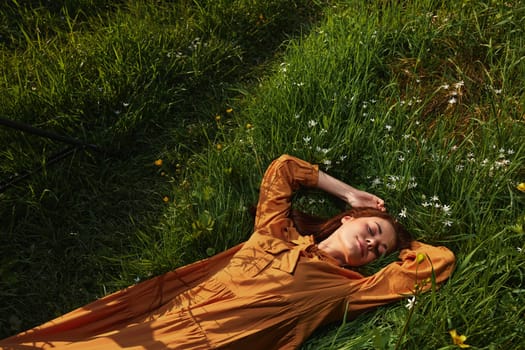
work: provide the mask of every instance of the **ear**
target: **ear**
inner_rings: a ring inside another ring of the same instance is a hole
[[[355,218],[349,215],[347,215],[345,216],[341,219],[341,223],[346,223],[344,222],[350,221],[354,219]]]

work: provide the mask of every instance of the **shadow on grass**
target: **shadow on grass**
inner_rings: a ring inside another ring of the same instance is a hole
[[[0,195],[0,215],[2,219],[0,238],[2,249],[0,260],[0,338],[34,326],[122,287],[131,276],[122,276],[122,266],[130,259],[137,259],[138,232],[145,232],[153,242],[157,235],[155,227],[165,207],[162,198],[170,185],[153,164],[154,160],[170,152],[169,166],[173,169],[177,163],[183,168],[189,156],[207,148],[213,135],[214,114],[225,109],[229,100],[237,96],[236,87],[250,85],[278,53],[284,40],[298,34],[319,17],[319,7],[308,1],[259,3],[266,15],[258,14],[225,24],[219,21],[221,13],[233,15],[229,8],[213,8],[212,2],[203,10],[216,11],[209,21],[208,35],[216,28],[216,38],[229,41],[231,32],[239,44],[236,55],[217,63],[207,56],[201,71],[191,73],[166,70],[152,74],[157,68],[162,69],[162,62],[143,61],[145,70],[128,82],[119,80],[136,72],[111,73],[109,80],[116,92],[98,97],[95,88],[84,90],[73,82],[63,95],[49,105],[48,97],[32,92],[1,114],[14,113],[17,119],[70,135],[82,135],[89,141],[109,150],[107,154],[80,151],[53,167],[44,166],[43,171],[12,187]],[[14,158],[2,158],[2,170],[20,171],[43,163],[49,152],[61,148],[56,143],[2,129],[2,143]],[[36,6],[37,2],[28,2],[20,13],[21,28],[33,31],[34,14],[39,14],[51,21],[59,21],[67,12]],[[15,28],[18,23],[10,22],[10,43],[0,48],[10,51],[19,49],[22,40],[30,40]],[[61,25],[46,33],[51,40],[69,30],[62,18]],[[79,9],[68,9],[70,17],[76,11],[75,21],[90,14]],[[59,113],[78,116],[56,118]],[[35,33],[29,32],[29,36],[41,40]],[[132,10],[116,8],[116,13]],[[46,60],[35,63],[46,67]],[[124,66],[130,66],[135,62],[133,58]],[[106,2],[100,0],[100,6],[105,8]],[[256,30],[246,31],[247,26]]]

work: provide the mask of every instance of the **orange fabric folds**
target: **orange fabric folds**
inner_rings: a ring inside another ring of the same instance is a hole
[[[413,289],[416,278],[420,280],[430,277],[434,270],[437,282],[441,283],[449,277],[454,267],[454,255],[446,247],[435,247],[418,242],[400,253],[400,260],[387,266],[372,276],[365,277],[354,271],[340,267],[334,260],[319,250],[312,237],[299,235],[288,216],[293,192],[302,186],[309,187],[317,185],[318,167],[285,154],[271,164],[262,181],[254,232],[246,242],[211,258],[188,265],[110,295],[24,333],[0,341],[1,349],[32,349],[37,348],[60,349],[237,349],[297,349],[320,326],[341,320],[348,306],[350,317],[373,307],[401,299]],[[428,257],[418,265],[416,259],[418,252]]]

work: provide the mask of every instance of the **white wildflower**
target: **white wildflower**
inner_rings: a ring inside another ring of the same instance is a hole
[[[389,178],[392,182],[398,182],[399,180],[399,176],[390,175]]]
[[[503,159],[495,161],[494,165],[496,169],[497,169],[508,166],[510,163],[510,161],[506,159]]]
[[[394,190],[397,189],[397,185],[394,183],[388,183],[386,184],[387,188]]]
[[[407,209],[405,206],[398,215],[399,217],[406,218],[407,216]]]
[[[318,146],[316,147],[316,151],[324,154],[327,154],[330,150],[326,148],[322,148]]]
[[[414,296],[407,298],[407,304],[404,306],[409,310],[413,308],[416,303],[416,297]]]
[[[455,89],[458,89],[464,86],[464,81],[462,81],[464,80],[460,81],[454,84]]]

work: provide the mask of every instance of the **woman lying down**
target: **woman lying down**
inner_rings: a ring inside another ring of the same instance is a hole
[[[434,276],[437,283],[445,281],[453,271],[455,259],[453,253],[445,247],[436,247],[413,240],[400,224],[386,212],[384,201],[373,194],[359,190],[319,170],[317,166],[288,155],[283,155],[270,164],[262,180],[253,233],[247,241],[215,256],[183,267],[109,295],[35,328],[0,341],[1,349],[168,349],[297,349],[318,327],[342,320],[344,316],[352,318],[364,311],[401,299],[412,292],[416,279],[421,280]],[[325,220],[296,212],[291,209],[292,194],[301,187],[319,188],[348,202],[352,209]],[[400,249],[399,260],[366,277],[352,270]],[[425,260],[415,259],[422,254]]]

